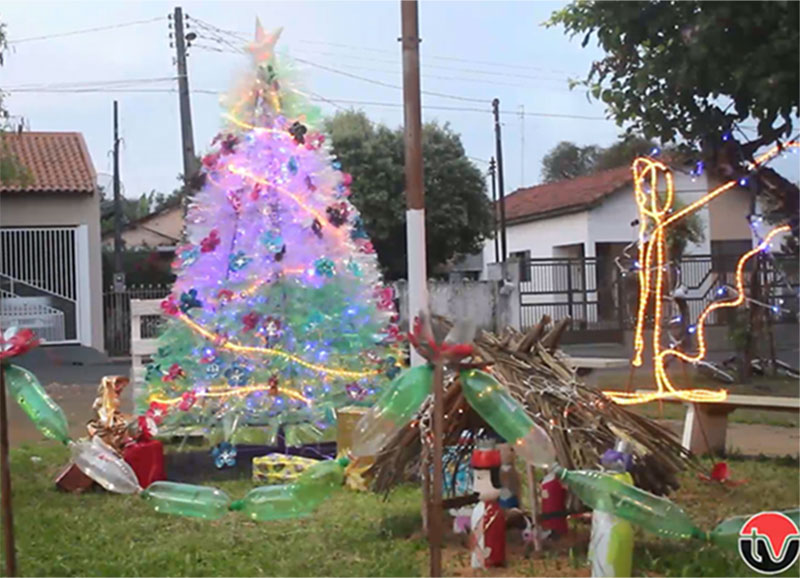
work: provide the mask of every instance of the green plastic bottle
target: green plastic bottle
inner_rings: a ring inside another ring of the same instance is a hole
[[[212,520],[219,519],[228,512],[231,500],[227,494],[217,488],[164,481],[158,481],[151,484],[147,489],[142,492],[142,496],[153,505],[156,512]]]
[[[425,364],[404,371],[394,379],[390,387],[358,422],[353,435],[353,446],[350,450],[354,456],[360,457],[373,456],[380,452],[388,441],[407,424],[413,419],[423,402],[431,392],[433,373],[432,366]]]
[[[556,462],[555,451],[549,435],[528,416],[523,406],[511,396],[507,390],[493,376],[478,370],[461,371],[460,379],[463,393],[469,404],[493,430],[509,443],[514,445],[515,452],[531,465],[542,467],[548,467]]]
[[[738,551],[738,543],[740,530],[752,515],[738,516],[726,519],[715,527],[709,534],[709,539],[715,544],[721,547],[734,551]],[[800,526],[800,509],[794,509],[780,512],[793,520],[796,525]]]
[[[705,534],[695,526],[682,509],[671,501],[657,496],[616,479],[612,476],[598,471],[572,471],[557,467],[556,474],[581,501],[591,508],[612,514],[661,536],[675,538],[704,538]]]
[[[346,457],[335,460],[326,460],[310,467],[292,484],[259,487],[252,490],[242,499],[232,503],[229,509],[242,512],[253,520],[265,521],[303,517],[309,515],[338,488],[343,484],[346,466],[350,463]]]
[[[4,369],[7,388],[10,394],[28,416],[40,432],[46,437],[67,444],[70,440],[67,419],[62,409],[46,392],[39,382],[35,375],[26,369],[9,363]]]

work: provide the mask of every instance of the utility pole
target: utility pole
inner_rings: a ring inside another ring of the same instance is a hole
[[[409,299],[409,319],[411,320],[423,310],[427,311],[427,279],[426,254],[425,210],[423,176],[419,51],[418,22],[418,8],[416,0],[401,0],[404,118],[405,156],[405,176],[407,211],[407,260]],[[411,355],[412,366],[421,365],[425,361],[412,348]]]
[[[114,268],[115,274],[114,278],[115,286],[115,290],[118,283],[118,277],[122,272],[121,252],[122,248],[122,240],[121,236],[122,222],[122,211],[119,168],[119,142],[120,144],[118,125],[118,101],[114,100],[113,105],[113,184],[114,206]],[[124,277],[122,281],[124,285]]]
[[[405,175],[407,210],[407,248],[409,303],[409,319],[428,309],[426,258],[425,212],[423,178],[421,106],[418,21],[418,0],[401,0],[404,119],[405,153]],[[432,476],[428,475],[429,468],[427,463],[423,465],[423,493],[427,515],[430,564],[430,577],[442,576],[442,543],[443,527],[442,510],[443,402],[443,384],[441,363],[436,363],[433,384],[433,414],[432,418],[433,442]],[[411,354],[412,365],[421,365],[424,361],[412,347]]]
[[[186,42],[187,38],[184,34],[184,18],[181,7],[175,7],[173,17],[175,36],[176,59],[178,74],[179,102],[183,161],[184,192],[188,191],[188,185],[196,169],[196,159],[193,138],[193,132],[186,60]]]
[[[507,249],[506,226],[504,195],[503,164],[502,150],[501,127],[499,117],[499,99],[495,98],[492,102],[495,130],[496,146],[497,168],[499,194],[500,216],[500,234],[501,242],[502,262],[505,263],[507,259]]]
[[[496,162],[494,157],[490,158],[489,170],[489,174],[491,178],[492,208],[494,240],[495,259],[495,263],[500,263],[500,241],[498,235],[498,226],[497,211],[498,213],[496,186]]]
[[[520,122],[520,135],[521,139],[520,154],[520,187],[525,187],[525,114],[524,105],[520,105],[520,110],[519,114]]]

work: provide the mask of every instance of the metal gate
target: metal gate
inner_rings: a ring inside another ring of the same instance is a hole
[[[38,227],[34,228],[0,228],[0,327],[17,326],[34,330],[39,337],[49,343],[74,342],[78,340],[79,308],[79,289],[76,227]]]

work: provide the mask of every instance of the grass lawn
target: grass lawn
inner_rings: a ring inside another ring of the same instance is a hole
[[[96,492],[80,495],[58,493],[53,484],[54,476],[69,458],[66,449],[45,442],[12,450],[13,486],[19,569],[24,576],[400,576],[426,575],[427,545],[420,531],[420,493],[416,487],[400,487],[386,502],[376,495],[340,490],[311,519],[257,524],[233,512],[215,523],[155,514],[141,498]],[[682,488],[674,497],[702,529],[710,529],[720,518],[768,509],[789,509],[800,504],[797,460],[731,460],[733,477],[749,480],[735,489],[701,482],[685,473]],[[635,575],[694,576],[727,576],[752,575],[734,554],[726,553],[707,543],[666,541],[640,534],[634,559]],[[498,576],[590,576],[585,557],[588,525],[577,522],[572,543],[552,550],[540,559],[525,558],[517,531],[509,536],[509,567],[491,573]],[[458,536],[448,536],[444,567],[448,575],[468,575],[468,552]],[[242,496],[253,486],[248,479],[216,484],[235,499]],[[797,565],[787,575],[798,575]]]

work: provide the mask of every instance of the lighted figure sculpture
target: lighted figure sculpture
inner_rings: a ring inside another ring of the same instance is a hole
[[[666,252],[666,237],[670,227],[681,219],[696,211],[715,198],[736,186],[738,180],[731,180],[711,191],[706,195],[678,211],[672,210],[675,194],[672,174],[665,164],[648,157],[639,157],[632,165],[635,197],[639,212],[639,301],[634,336],[634,357],[631,363],[636,367],[641,367],[646,344],[644,337],[646,315],[651,301],[653,308],[653,328],[652,351],[657,390],[651,393],[604,391],[606,395],[619,404],[636,404],[667,398],[675,398],[693,402],[720,402],[727,398],[726,390],[689,389],[679,390],[674,387],[667,374],[665,361],[670,355],[691,363],[704,359],[706,353],[705,322],[709,314],[718,309],[737,307],[745,301],[744,268],[748,260],[767,248],[775,236],[790,230],[788,225],[779,226],[770,231],[759,245],[739,258],[735,274],[735,296],[730,299],[711,303],[704,309],[696,323],[697,352],[692,355],[673,348],[664,348],[662,344],[662,320],[665,273],[668,264]],[[779,147],[774,147],[759,157],[748,167],[752,170],[773,158],[784,149],[797,147],[798,143],[793,141]],[[664,193],[659,192],[662,184]]]
[[[479,502],[473,509],[470,522],[471,532],[471,568],[481,569],[506,565],[506,529],[505,516],[499,502],[501,491],[500,471],[502,463],[501,452],[489,441],[479,441],[478,446],[473,452],[471,464],[473,468],[474,476],[473,491],[479,495]]]
[[[181,424],[221,428],[228,438],[237,424],[271,425],[307,421],[323,426],[335,420],[335,409],[344,405],[369,404],[400,368],[396,345],[397,331],[392,291],[382,286],[376,256],[356,208],[348,201],[350,178],[332,158],[320,128],[321,118],[293,82],[273,50],[279,34],[267,35],[259,28],[256,41],[250,48],[254,62],[252,71],[232,97],[227,126],[212,142],[213,150],[202,159],[204,186],[192,199],[186,217],[186,243],[178,248],[174,265],[177,277],[171,296],[161,304],[168,321],[147,374],[148,400],[146,415],[163,428]]]

